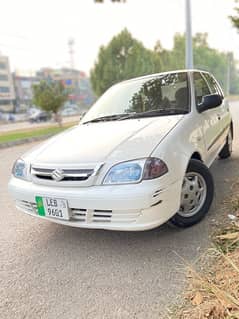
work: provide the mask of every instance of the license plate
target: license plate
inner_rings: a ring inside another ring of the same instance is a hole
[[[43,216],[60,219],[69,220],[69,213],[67,201],[68,200],[56,198],[44,197],[36,196],[36,201],[38,213],[38,215]]]

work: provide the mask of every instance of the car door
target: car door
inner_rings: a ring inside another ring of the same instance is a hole
[[[217,137],[220,135],[221,129],[221,119],[220,112],[219,107],[212,109],[207,110],[199,114],[201,120],[203,133],[204,137],[205,147],[205,155],[207,163],[211,163],[216,156],[220,148],[220,142]],[[203,96],[212,94],[208,84],[205,78],[201,72],[194,72],[193,76],[195,95],[196,108],[202,103]]]
[[[211,93],[220,95],[222,98],[222,103],[217,109],[216,107],[217,114],[220,119],[220,126],[221,130],[220,132],[219,141],[222,145],[224,144],[230,128],[231,118],[229,107],[229,105],[227,101],[224,97],[224,95],[220,86],[213,76],[208,73],[202,73],[205,78],[209,86]]]

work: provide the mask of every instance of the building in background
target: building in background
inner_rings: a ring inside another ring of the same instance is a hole
[[[87,110],[93,103],[95,99],[90,83],[89,79],[84,72],[78,70],[66,68],[59,69],[43,68],[36,72],[27,73],[22,71],[17,71],[12,74],[11,75],[8,57],[0,56],[0,112],[13,113],[25,113],[29,108],[33,106],[33,90],[32,88],[34,84],[38,84],[41,80],[48,81],[60,81],[69,92],[68,101],[65,106],[74,105],[79,106],[81,110]]]
[[[0,55],[0,112],[13,112],[15,108],[15,103],[14,105],[15,99],[15,95],[12,77],[10,70],[10,67],[8,57]]]
[[[60,81],[69,92],[69,99],[68,104],[76,104],[82,107],[87,107],[91,106],[95,99],[90,83],[89,79],[84,72],[74,69],[67,68],[55,69],[47,68],[43,68],[36,73],[37,77],[43,80],[47,80]]]
[[[41,80],[39,78],[35,76],[21,75],[17,73],[13,73],[13,80],[16,98],[16,112],[22,112],[26,110],[30,107],[32,106],[33,92],[32,87],[34,84],[38,84]]]

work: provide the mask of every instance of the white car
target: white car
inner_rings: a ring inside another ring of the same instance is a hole
[[[213,197],[214,189],[213,180],[209,167],[218,155],[222,158],[230,157],[232,150],[233,126],[228,104],[217,81],[207,72],[188,70],[149,75],[123,82],[112,87],[99,99],[84,117],[79,125],[56,136],[25,154],[14,163],[9,189],[16,202],[17,208],[28,214],[53,222],[76,227],[131,231],[152,229],[168,221],[180,227],[190,226],[200,221],[208,213]]]

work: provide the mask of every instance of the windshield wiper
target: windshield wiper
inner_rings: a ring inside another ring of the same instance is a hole
[[[121,120],[130,119],[141,118],[146,117],[150,117],[164,115],[172,115],[187,114],[188,112],[188,111],[184,109],[174,108],[167,109],[161,108],[163,109],[157,109],[143,112],[139,113],[132,113],[121,118]]]
[[[185,114],[189,112],[184,109],[174,108],[166,109],[162,108],[162,109],[149,110],[149,111],[137,113],[136,112],[126,113],[117,114],[99,117],[82,123],[83,124],[94,123],[108,121],[113,121],[131,119],[141,118],[146,117],[150,117],[162,115],[172,115]]]
[[[113,121],[118,120],[130,115],[132,113],[123,113],[121,114],[117,114],[105,116],[100,117],[81,123],[84,124],[93,123],[107,121]]]

